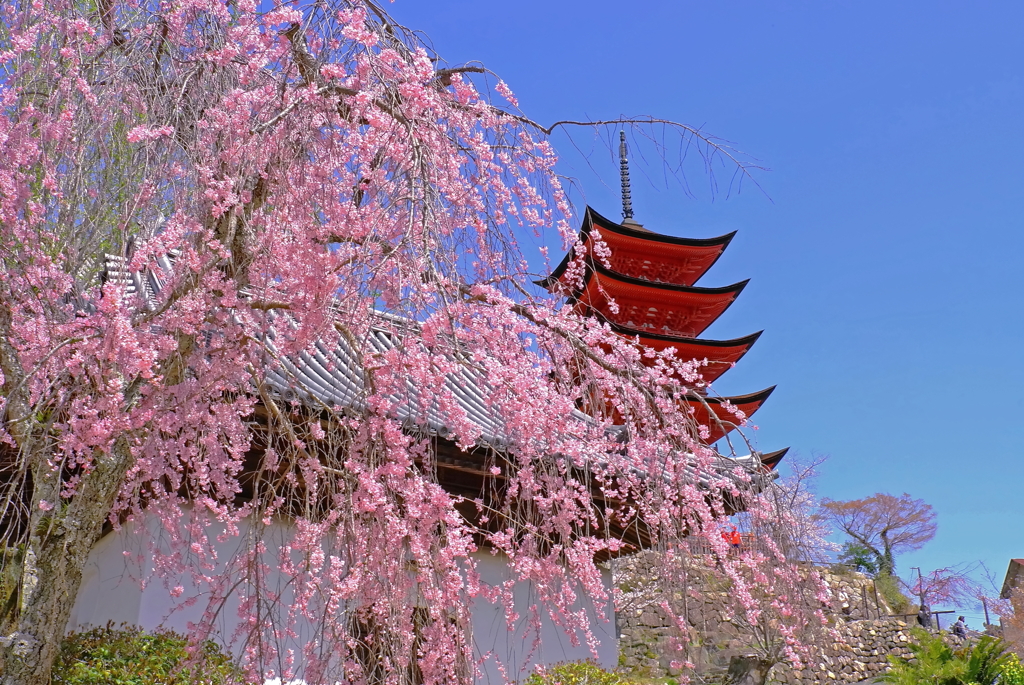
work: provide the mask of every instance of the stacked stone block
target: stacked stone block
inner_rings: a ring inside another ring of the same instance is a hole
[[[684,616],[688,642],[687,655],[697,675],[712,679],[724,673],[732,659],[750,654],[752,640],[720,613],[728,604],[722,592],[706,587],[695,587],[688,595],[677,593],[668,599],[641,555],[616,569],[617,583],[625,590],[617,619],[621,669],[650,678],[679,676],[681,655],[671,646],[681,633],[660,607],[667,600]],[[888,656],[910,657],[911,631],[905,622],[889,616],[890,610],[876,593],[871,580],[857,573],[832,573],[826,570],[809,568],[809,572],[821,574],[832,595],[831,625],[837,637],[822,637],[821,644],[813,645],[805,667],[797,671],[787,664],[780,664],[771,669],[770,680],[788,685],[807,685],[811,683],[855,683],[880,675],[888,669]]]

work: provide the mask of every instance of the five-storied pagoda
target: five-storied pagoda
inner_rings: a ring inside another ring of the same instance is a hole
[[[579,313],[600,318],[619,334],[659,351],[674,347],[678,359],[707,361],[700,371],[705,382],[711,383],[720,377],[748,352],[761,333],[731,340],[709,340],[698,338],[734,301],[748,281],[722,287],[697,287],[696,283],[720,257],[736,233],[708,239],[678,238],[651,232],[633,219],[625,132],[620,132],[620,155],[623,222],[615,223],[587,206],[579,239],[586,248],[583,287],[571,284],[565,273],[577,256],[571,250],[548,278],[539,283],[550,290],[564,292]],[[729,404],[749,418],[771,394],[775,387],[735,397],[717,397],[695,392],[685,398],[696,423],[708,426],[710,434],[703,440],[711,446],[740,424],[738,416],[728,409]],[[759,456],[764,467],[772,470],[785,455],[787,448]],[[596,230],[606,248],[603,258],[595,258],[592,235]]]

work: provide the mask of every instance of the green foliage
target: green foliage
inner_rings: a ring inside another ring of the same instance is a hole
[[[1005,644],[999,639],[989,636],[982,636],[978,641],[956,651],[940,637],[919,629],[914,632],[917,643],[910,645],[915,657],[913,662],[890,656],[891,670],[879,680],[900,685],[916,685],[927,683],[938,685],[992,685],[1008,683],[1005,672],[1013,663]]]
[[[1000,682],[1000,685],[1024,685],[1024,664],[1022,664],[1016,654],[1011,654],[1003,666]]]
[[[851,567],[856,570],[867,574],[874,577],[879,572],[879,566],[876,554],[871,550],[865,546],[856,542],[846,542],[839,555],[838,559],[841,563]]]
[[[679,680],[675,678],[652,678],[642,677],[635,674],[621,674],[605,670],[591,660],[564,662],[534,673],[525,681],[525,685],[679,685]],[[623,662],[620,656],[620,667]]]
[[[915,630],[914,633],[917,643],[909,645],[915,657],[913,662],[903,659],[890,656],[891,669],[879,680],[900,685],[917,685],[921,683],[935,683],[939,685],[954,685],[963,682],[960,678],[966,671],[963,662],[955,658],[952,648],[941,639],[930,634],[923,630]]]
[[[1007,646],[1001,639],[986,635],[981,637],[973,646],[957,651],[958,658],[965,660],[966,664],[965,682],[985,685],[1000,682],[1003,670],[1009,665],[1010,656],[1007,651]]]
[[[534,673],[526,680],[526,685],[627,685],[630,681],[622,676],[605,670],[592,661],[581,661],[561,663],[549,668],[545,669],[543,673]]]
[[[885,600],[894,614],[908,614],[913,606],[912,602],[901,590],[898,579],[890,574],[880,573],[874,579],[875,586],[878,592]]]
[[[109,623],[106,627],[69,635],[63,642],[53,670],[52,685],[226,685],[241,682],[240,672],[212,641],[205,644],[195,666],[181,667],[188,659],[186,637],[169,631],[147,634],[136,628],[114,628]]]

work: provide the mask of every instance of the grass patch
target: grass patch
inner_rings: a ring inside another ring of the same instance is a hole
[[[875,585],[879,594],[883,597],[891,609],[893,614],[908,614],[912,612],[916,612],[917,607],[913,603],[911,599],[904,595],[900,587],[898,579],[893,576],[886,574],[879,574],[874,580]]]

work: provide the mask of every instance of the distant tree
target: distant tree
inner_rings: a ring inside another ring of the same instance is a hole
[[[895,570],[895,554],[919,549],[935,536],[936,528],[934,508],[920,499],[913,499],[907,492],[898,497],[885,493],[878,493],[866,498],[847,501],[824,500],[821,507],[829,520],[855,542],[869,551],[874,557],[879,574],[893,575]]]
[[[839,562],[849,566],[856,570],[869,575],[874,576],[878,573],[878,565],[875,554],[867,547],[857,542],[849,541],[843,545],[842,549],[838,558]]]
[[[828,539],[832,532],[827,519],[821,512],[820,502],[815,492],[819,469],[827,460],[827,455],[815,455],[809,461],[796,456],[789,457],[787,466],[788,474],[777,481],[762,496],[770,515],[762,518],[748,517],[751,530],[759,539],[771,539],[787,558],[826,564],[839,547]]]
[[[975,605],[981,593],[979,586],[972,576],[978,570],[979,564],[973,564],[962,564],[933,570],[929,573],[913,577],[904,583],[908,591],[922,603],[928,606],[934,606],[939,604],[956,606]]]

